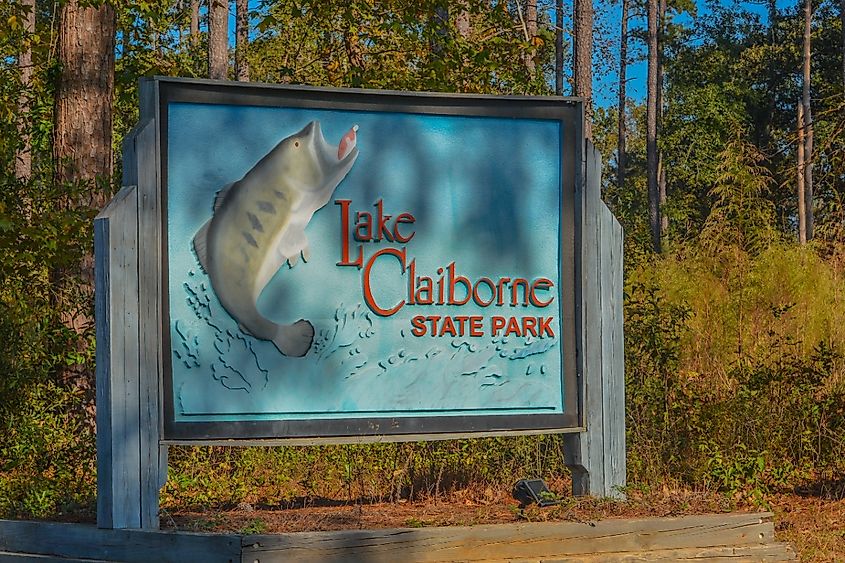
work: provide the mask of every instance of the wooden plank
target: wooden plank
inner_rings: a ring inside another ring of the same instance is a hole
[[[137,321],[138,317],[136,191],[132,186],[123,188],[95,220],[95,299],[97,330],[97,351],[96,374],[97,404],[98,523],[104,527],[133,528],[140,526],[140,481],[138,477],[140,469],[139,431]]]
[[[109,228],[109,219],[100,215],[94,221],[95,298],[95,328],[96,340],[95,363],[96,436],[97,464],[97,521],[104,527],[112,527],[114,498],[112,492],[114,488],[114,481],[112,477],[113,463],[111,416],[110,364],[111,360],[111,314],[109,294],[110,283]]]
[[[96,559],[90,559],[70,558],[54,556],[5,552],[0,551],[0,563],[108,563],[104,560]]]
[[[529,523],[446,528],[369,530],[288,534],[271,536],[247,536],[243,538],[242,562],[335,562],[366,561],[370,563],[404,561],[426,562],[503,560],[525,558],[546,559],[560,557],[728,546],[766,545],[774,540],[773,523],[763,521],[767,515],[753,514],[732,514],[634,520],[607,520],[592,524],[570,523]]]
[[[196,561],[212,563],[240,561],[241,537],[233,535],[197,534],[134,530],[119,530],[101,529],[88,525],[24,521],[10,521],[0,520],[0,552],[40,555],[69,559],[86,559],[146,563],[154,561],[158,563]]]
[[[594,556],[589,555],[569,557],[562,559],[542,559],[543,563],[595,563],[599,562],[618,563],[626,563],[660,561],[671,561],[703,563],[733,562],[794,561],[798,559],[789,544],[772,544],[770,545],[730,547],[719,547],[666,550],[632,553],[606,553]],[[69,558],[39,555],[0,552],[0,563],[100,563],[106,560]],[[527,559],[487,560],[491,562],[498,561],[510,563],[538,563],[538,558],[525,558]],[[254,560],[246,562],[254,563]]]
[[[582,427],[541,429],[463,433],[423,434],[356,436],[299,438],[260,439],[246,440],[221,439],[215,440],[169,440],[163,439],[162,443],[169,445],[208,446],[229,446],[238,447],[255,446],[259,447],[276,446],[344,445],[349,444],[396,443],[427,441],[434,441],[468,439],[475,439],[488,437],[523,436],[578,433],[586,430]]]
[[[621,227],[607,207],[600,203],[600,258],[601,328],[602,435],[601,440],[602,456],[603,490],[591,490],[591,494],[619,498],[624,498],[623,490],[626,484],[625,455],[625,407],[622,274],[622,236]]]
[[[793,561],[797,560],[795,553],[788,544],[771,544],[769,545],[726,547],[715,547],[659,550],[642,552],[608,553],[570,557],[563,559],[542,559],[542,563],[631,563],[661,561],[693,562],[698,563],[723,563]],[[509,559],[506,563],[538,563],[538,558],[527,558],[525,559]]]
[[[587,494],[595,496],[604,496],[608,493],[604,477],[604,405],[602,375],[603,352],[601,345],[602,338],[601,261],[602,234],[600,216],[602,205],[600,194],[602,161],[600,151],[588,141],[588,169],[586,198],[588,215],[587,225],[595,231],[595,242],[584,250],[592,256],[592,263],[587,293],[589,300],[586,310],[585,337],[587,341],[585,357],[586,406],[587,412],[588,459],[589,463],[586,467],[589,474]]]
[[[603,202],[598,204],[599,239],[599,281],[601,322],[600,326],[601,372],[601,395],[602,403],[601,414],[602,418],[600,443],[601,455],[600,467],[594,470],[602,473],[602,490],[591,490],[592,495],[606,497],[623,497],[619,489],[619,484],[612,481],[611,461],[617,455],[613,450],[618,429],[613,427],[612,422],[613,398],[612,394],[615,390],[612,358],[613,354],[613,325],[615,321],[612,300],[613,287],[612,240],[612,215]]]
[[[626,449],[626,402],[624,344],[624,242],[622,225],[609,213],[613,224],[611,245],[612,253],[611,267],[612,271],[612,282],[610,306],[613,316],[611,331],[613,344],[611,358],[610,357],[612,378],[608,392],[610,396],[610,410],[605,413],[607,417],[606,424],[613,429],[610,435],[610,448],[613,453],[610,459],[609,467],[610,471],[609,480],[616,493],[627,485]]]
[[[586,168],[583,196],[583,213],[581,219],[580,287],[581,305],[578,342],[580,347],[578,355],[579,371],[582,375],[584,433],[567,435],[564,439],[566,462],[573,474],[573,495],[602,494],[605,488],[603,471],[595,469],[602,467],[601,448],[597,447],[602,435],[602,419],[600,323],[601,318],[600,301],[598,248],[600,243],[599,223],[601,154],[588,140],[586,146]]]
[[[156,121],[149,121],[140,129],[136,138],[136,152],[138,167],[139,284],[140,319],[140,381],[141,521],[140,526],[145,529],[159,529],[158,510],[160,484],[162,480],[161,471],[163,453],[160,449],[160,399],[159,384],[162,371],[161,342],[161,302],[162,298],[161,285],[161,223],[159,189],[158,127]]]
[[[532,560],[600,561],[739,560],[774,561],[789,560],[795,556],[788,545],[774,543],[774,529],[769,513],[754,514],[727,514],[628,520],[607,520],[591,524],[564,522],[507,524],[467,527],[343,531],[244,536],[137,530],[98,529],[92,525],[0,520],[0,561],[56,561],[79,560],[141,562],[153,561],[254,562],[332,562],[365,561],[372,563],[402,561],[410,562]]]
[[[141,127],[139,124],[132,128],[122,141],[121,145],[122,155],[122,186],[137,186],[137,161],[135,149],[135,143],[136,137]]]

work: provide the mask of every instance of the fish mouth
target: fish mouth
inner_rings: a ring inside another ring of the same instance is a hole
[[[315,149],[322,166],[343,177],[348,172],[358,155],[358,150],[356,144],[358,125],[353,125],[343,136],[337,145],[332,145],[324,138],[319,121],[312,121],[307,127],[307,133],[313,135]]]

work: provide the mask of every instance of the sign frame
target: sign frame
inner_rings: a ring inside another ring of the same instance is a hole
[[[422,93],[356,89],[331,89],[302,86],[274,85],[158,77],[142,82],[141,119],[153,119],[156,128],[155,143],[158,170],[149,176],[157,179],[159,241],[160,365],[159,389],[162,443],[218,443],[225,440],[256,441],[312,440],[316,443],[348,442],[351,436],[362,441],[400,441],[410,439],[439,439],[461,435],[504,435],[573,432],[584,431],[578,356],[579,352],[580,266],[579,197],[584,155],[583,126],[583,104],[580,99],[546,96],[504,96],[440,93]],[[175,420],[169,304],[167,206],[168,154],[168,106],[170,102],[426,114],[430,115],[495,117],[555,120],[561,123],[561,158],[559,270],[561,276],[559,285],[564,413],[480,415],[356,417],[279,420],[184,422]]]

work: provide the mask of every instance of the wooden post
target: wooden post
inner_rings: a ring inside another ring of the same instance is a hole
[[[580,401],[585,432],[564,436],[566,461],[572,472],[573,494],[621,498],[626,481],[624,354],[622,305],[623,293],[622,264],[623,238],[622,228],[601,200],[600,188],[601,174],[601,155],[588,140],[586,146],[586,162],[580,209],[580,274],[578,278],[579,311],[578,364],[581,393]]]
[[[140,514],[135,508],[140,502],[140,455],[138,342],[137,219],[136,187],[130,186],[122,189],[94,221],[95,253],[96,362],[97,440],[97,521],[101,528],[141,528]]]
[[[166,479],[167,465],[167,448],[160,445],[161,428],[159,387],[161,364],[159,333],[161,329],[160,232],[156,122],[148,118],[124,140],[124,187],[95,220],[96,315],[97,329],[97,401],[98,527],[124,529],[129,528],[158,529],[159,491]]]

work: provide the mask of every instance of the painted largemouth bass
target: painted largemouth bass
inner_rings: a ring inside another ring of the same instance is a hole
[[[305,356],[313,343],[314,329],[309,321],[301,319],[289,325],[275,323],[258,312],[256,303],[265,286],[286,261],[293,267],[301,255],[306,262],[311,251],[304,230],[315,212],[328,203],[335,189],[348,173],[357,158],[356,137],[357,125],[351,128],[342,138],[338,146],[329,145],[322,134],[318,121],[312,121],[297,133],[281,141],[239,180],[223,188],[216,196],[212,218],[202,226],[193,239],[194,250],[221,304],[238,323],[242,331],[259,339],[272,341],[283,355],[297,357]]]

